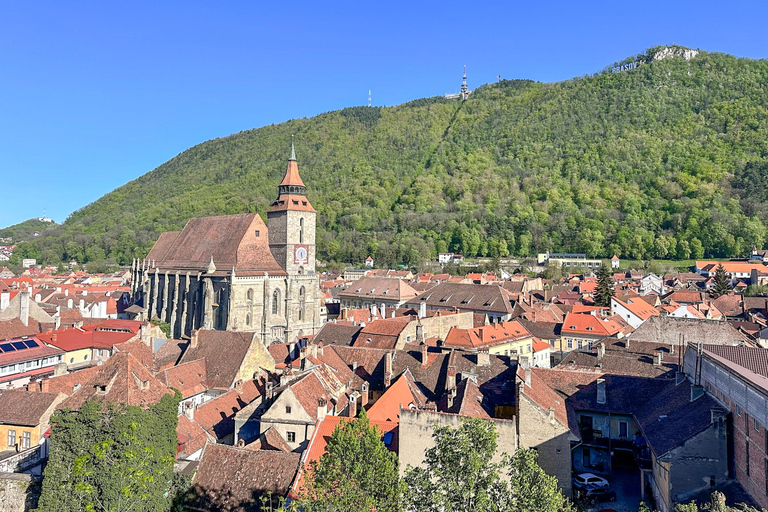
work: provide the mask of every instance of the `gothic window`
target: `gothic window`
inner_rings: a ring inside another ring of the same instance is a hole
[[[303,237],[304,233],[304,219],[300,217],[299,225],[300,229],[299,230],[299,243],[302,244],[304,243]]]
[[[253,293],[254,293],[252,288],[249,288],[247,291],[247,300],[252,301],[253,299]]]
[[[276,289],[273,294],[272,310],[272,314],[279,314],[280,308],[280,290]]]
[[[306,293],[303,285],[299,290],[299,303],[300,301],[298,312],[298,321],[304,321],[305,297]]]
[[[251,316],[249,312],[246,316],[246,324],[247,326],[251,326]]]

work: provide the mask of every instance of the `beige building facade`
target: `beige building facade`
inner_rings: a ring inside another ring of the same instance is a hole
[[[198,328],[256,332],[264,344],[291,341],[295,338],[316,333],[323,324],[318,276],[315,272],[315,227],[316,213],[306,195],[306,189],[299,175],[293,145],[285,176],[279,187],[278,197],[267,212],[267,224],[255,213],[190,219],[182,231],[162,233],[145,260],[133,262],[132,277],[132,301],[143,308],[141,319],[156,319],[170,324],[172,338],[188,336]]]

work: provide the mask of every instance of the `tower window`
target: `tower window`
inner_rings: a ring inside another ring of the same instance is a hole
[[[302,244],[304,243],[303,239],[304,229],[304,219],[300,217],[299,224],[299,243]]]
[[[249,288],[247,291],[247,300],[252,301],[253,299],[253,295],[254,293],[252,288]]]
[[[273,294],[272,310],[272,314],[279,314],[280,290],[276,289]]]
[[[246,324],[247,326],[251,326],[251,321],[252,321],[250,313],[246,315]]]

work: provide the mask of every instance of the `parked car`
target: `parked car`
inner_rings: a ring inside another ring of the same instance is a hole
[[[603,488],[608,488],[609,484],[606,479],[591,473],[581,473],[574,477],[573,482],[574,487],[580,489]]]
[[[606,487],[594,487],[583,491],[584,500],[588,503],[593,504],[612,501],[616,501],[616,492]]]

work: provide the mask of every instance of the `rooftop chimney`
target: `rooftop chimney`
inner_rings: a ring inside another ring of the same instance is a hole
[[[416,343],[423,344],[425,344],[424,326],[419,322],[418,322],[416,326]]]
[[[597,357],[600,361],[605,355],[605,347],[604,343],[599,343],[597,346]]]
[[[382,319],[386,318],[386,305],[385,303],[381,303],[380,306],[380,316]]]
[[[316,359],[318,354],[318,347],[315,343],[311,343],[307,345],[308,351],[310,356]]]
[[[357,396],[357,391],[351,393],[349,397],[348,412],[348,416],[351,418],[355,418],[357,415],[357,403],[358,405]]]
[[[424,301],[420,301],[419,306],[418,318],[422,318],[426,317],[426,302]]]
[[[490,366],[490,361],[489,352],[484,350],[481,350],[477,352],[477,366],[485,367]]]
[[[660,366],[663,360],[663,353],[659,351],[655,352],[654,359],[654,366]]]
[[[191,333],[190,342],[190,346],[191,348],[195,348],[198,346],[198,342],[199,330],[193,330]]]
[[[271,400],[273,397],[273,393],[274,391],[273,386],[273,382],[269,381],[267,381],[265,385],[265,392],[267,400]]]
[[[425,343],[420,346],[421,360],[421,367],[423,368],[427,366],[428,360],[428,347]]]
[[[549,412],[548,417],[549,421],[551,422],[555,421],[555,409],[553,408],[549,408]]]
[[[185,403],[184,406],[184,414],[188,420],[193,421],[194,421],[194,406],[190,403]]]
[[[605,379],[601,378],[597,378],[597,404],[606,404],[606,386]]]
[[[520,366],[524,369],[525,381],[525,385],[530,388],[531,386],[531,371],[529,359],[527,356],[519,356],[519,362]]]
[[[30,291],[26,288],[20,292],[20,319],[23,324],[27,327],[29,321],[30,301]]]
[[[394,353],[387,352],[384,356],[385,367],[384,370],[384,387],[388,389],[391,384],[393,370],[392,367]]]
[[[317,418],[320,422],[321,421],[323,420],[327,413],[327,402],[325,398],[321,397],[318,400]]]
[[[446,389],[449,390],[456,390],[456,382],[457,368],[454,366],[447,366]]]
[[[365,407],[368,403],[369,399],[369,386],[367,382],[363,382],[361,389],[361,396],[360,405],[361,407]]]

